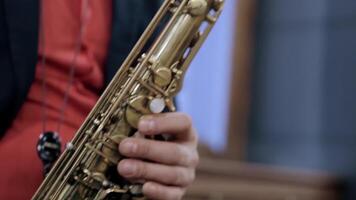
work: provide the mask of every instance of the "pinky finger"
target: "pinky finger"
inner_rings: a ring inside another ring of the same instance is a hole
[[[181,200],[183,197],[185,193],[185,189],[179,187],[169,186],[162,185],[154,182],[146,182],[143,186],[143,192],[145,196],[149,199],[160,200]]]

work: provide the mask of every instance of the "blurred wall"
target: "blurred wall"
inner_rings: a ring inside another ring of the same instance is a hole
[[[356,162],[356,20],[356,0],[269,0],[267,1],[259,1],[258,10],[257,39],[253,80],[253,94],[251,126],[248,148],[248,157],[250,161],[301,168],[327,170],[342,175],[348,176],[350,181],[356,180]]]

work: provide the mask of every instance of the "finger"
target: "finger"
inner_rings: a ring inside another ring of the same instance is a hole
[[[119,148],[120,153],[126,157],[143,159],[169,165],[175,165],[191,167],[196,167],[199,161],[199,157],[198,153],[195,148],[190,148],[181,144],[151,140],[136,138],[127,138],[120,143]]]
[[[145,179],[143,180],[158,182],[162,184],[172,185],[177,186],[188,186],[194,181],[195,177],[195,170],[191,168],[170,166],[153,163],[144,162],[140,160],[129,159],[125,159],[120,162],[118,166],[118,171],[120,175],[130,180]]]
[[[195,139],[196,135],[195,137],[194,131],[192,125],[192,121],[190,117],[184,113],[180,113],[176,112],[177,113],[166,113],[154,115],[143,116],[139,122],[138,128],[139,132],[146,135],[167,134],[173,134],[178,139],[184,140],[188,140]]]
[[[176,187],[172,186],[167,186],[152,182],[146,182],[143,186],[143,192],[146,197],[150,199],[161,200],[178,200],[182,199],[185,193],[185,188]]]

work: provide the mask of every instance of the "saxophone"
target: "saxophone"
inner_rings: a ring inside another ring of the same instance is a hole
[[[136,132],[139,119],[144,115],[160,113],[167,109],[172,112],[176,110],[172,99],[180,90],[186,70],[211,30],[222,11],[224,0],[165,0],[160,8],[130,53],[113,79],[108,86],[87,118],[66,148],[49,173],[33,197],[32,200],[107,200],[111,199],[132,200],[138,200],[145,199],[142,194],[142,185],[131,183],[118,175],[115,167],[122,158],[118,151],[118,146],[123,139],[130,137]],[[143,49],[150,39],[156,40],[145,53]],[[161,31],[157,38],[152,38],[156,30]]]

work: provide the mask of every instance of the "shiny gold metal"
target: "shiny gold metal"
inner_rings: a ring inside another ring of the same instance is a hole
[[[137,129],[138,123],[140,118],[145,114],[150,114],[150,111],[147,106],[149,99],[148,101],[148,97],[144,96],[137,96],[130,100],[129,105],[126,109],[126,120],[130,125],[132,127]]]
[[[116,169],[118,163],[122,158],[118,151],[118,146],[123,139],[134,135],[139,120],[143,115],[159,113],[166,107],[171,111],[176,110],[172,99],[179,91],[182,86],[183,79],[189,65],[203,43],[222,11],[224,0],[165,0],[161,7],[99,100],[73,139],[50,172],[32,199],[37,200],[104,200],[109,199],[132,200],[143,200],[141,185],[129,182],[117,174]],[[147,52],[143,52],[143,48],[151,38],[155,40]],[[163,28],[157,38],[152,37],[159,24]]]
[[[154,83],[159,86],[162,87],[168,86],[172,79],[172,73],[170,69],[165,67],[159,67],[158,69],[154,69]]]

